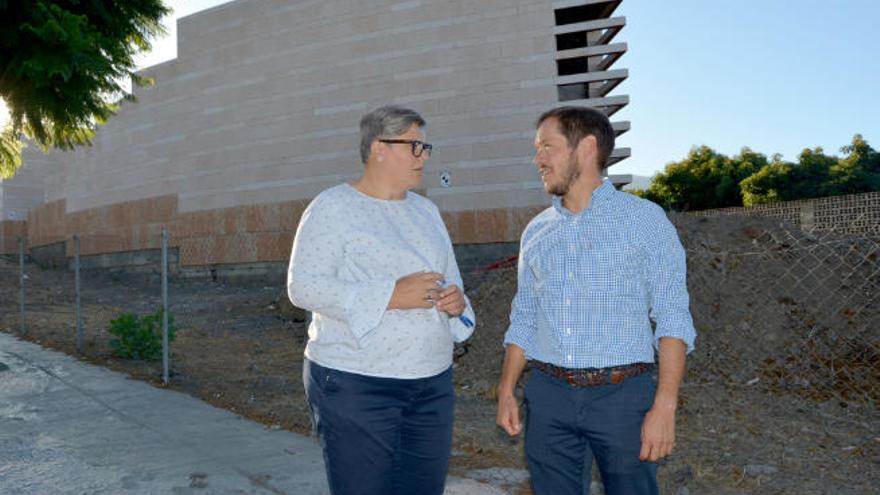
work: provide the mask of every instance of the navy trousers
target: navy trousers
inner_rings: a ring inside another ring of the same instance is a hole
[[[656,382],[651,372],[628,378],[621,383],[577,388],[534,368],[524,390],[526,409],[525,436],[525,453],[535,495],[589,495],[592,464],[594,458],[600,470],[607,495],[656,495],[658,491],[656,476],[656,463],[638,460],[641,444],[641,429],[644,416],[653,404]]]
[[[333,495],[439,495],[443,493],[451,449],[454,402],[451,368],[436,376],[420,379],[377,378],[336,370],[305,360],[304,367],[305,387],[315,429],[322,441],[325,464],[330,490]]]

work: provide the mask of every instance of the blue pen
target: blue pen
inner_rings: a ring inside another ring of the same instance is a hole
[[[465,326],[467,328],[471,328],[474,326],[474,322],[467,317],[463,313],[457,317]],[[438,285],[444,288],[448,285],[445,279],[440,281],[437,281]],[[453,316],[449,314],[449,318],[453,318]]]
[[[468,328],[472,328],[474,325],[473,321],[463,314],[458,316],[459,320]]]

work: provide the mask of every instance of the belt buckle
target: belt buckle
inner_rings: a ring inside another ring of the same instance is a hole
[[[609,372],[610,376],[610,380],[611,384],[618,384],[622,382],[626,377],[626,373],[622,370],[613,370]]]
[[[573,386],[577,386],[577,381],[576,381],[574,376],[574,372],[570,371],[565,371],[563,374],[568,384]]]
[[[593,371],[585,370],[582,374],[582,386],[590,387],[595,386],[599,383],[599,376]]]

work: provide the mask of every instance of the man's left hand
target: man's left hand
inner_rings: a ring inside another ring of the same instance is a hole
[[[673,450],[675,443],[675,411],[674,406],[666,407],[656,404],[647,412],[643,421],[641,436],[642,441],[639,460],[648,460],[654,462],[669,455]]]
[[[455,285],[450,285],[439,293],[435,305],[437,309],[451,316],[460,316],[464,311],[466,307],[466,304],[464,296],[460,288]]]

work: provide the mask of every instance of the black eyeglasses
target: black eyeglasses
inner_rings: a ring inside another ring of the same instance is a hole
[[[413,156],[417,158],[421,156],[423,152],[427,152],[427,156],[430,156],[433,148],[433,144],[426,143],[419,140],[390,139],[379,139],[380,142],[392,144],[410,144]]]

